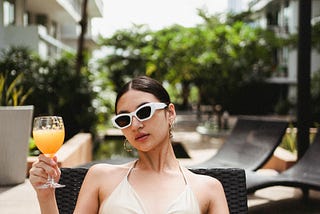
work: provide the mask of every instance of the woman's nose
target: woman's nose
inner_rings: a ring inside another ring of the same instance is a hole
[[[140,128],[142,126],[142,122],[138,120],[135,116],[132,116],[132,122],[131,126],[134,128]]]

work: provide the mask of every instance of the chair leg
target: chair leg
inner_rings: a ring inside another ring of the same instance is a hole
[[[303,195],[303,199],[304,201],[308,201],[309,197],[309,188],[301,188]]]

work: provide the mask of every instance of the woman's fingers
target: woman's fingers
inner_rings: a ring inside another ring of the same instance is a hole
[[[39,177],[47,178],[48,177],[48,173],[46,171],[43,167],[40,167],[41,164],[39,164],[35,166],[30,169],[30,175],[34,176]]]
[[[38,159],[32,164],[32,167],[29,172],[30,176],[29,177],[30,182],[35,186],[41,185],[42,184],[46,182],[49,175],[55,178],[55,180],[59,180],[60,176],[60,170],[57,163],[57,159],[56,157],[52,158],[47,157],[44,155],[39,155]]]
[[[43,169],[39,168],[36,168],[34,167],[30,169],[29,178],[30,181],[33,186],[36,187],[41,185],[45,183],[46,183],[48,176],[48,175]]]
[[[61,171],[58,165],[57,157],[55,156],[51,159],[54,161],[55,165],[54,166],[56,170],[56,175],[54,176],[58,181],[60,179]]]
[[[42,174],[51,175],[49,176],[54,177],[58,176],[59,171],[58,173],[56,166],[55,165],[51,166],[53,165],[48,165],[47,163],[40,161],[39,163],[35,165],[35,168],[39,168],[42,172]]]
[[[57,160],[56,156],[53,158],[48,157],[42,154],[38,156],[38,158],[40,162],[43,162],[47,164],[52,166],[53,168],[56,164],[57,166]]]

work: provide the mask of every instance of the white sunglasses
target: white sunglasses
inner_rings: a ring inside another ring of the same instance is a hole
[[[114,127],[121,129],[123,129],[129,127],[132,123],[132,117],[135,116],[140,122],[145,121],[151,118],[157,109],[163,109],[168,106],[164,103],[148,103],[141,106],[133,112],[129,113],[125,113],[117,115],[111,119]]]

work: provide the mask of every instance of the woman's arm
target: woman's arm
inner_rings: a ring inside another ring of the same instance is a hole
[[[92,213],[98,213],[99,209],[99,186],[101,175],[101,169],[100,169],[96,166],[92,166],[88,171],[85,177],[80,190],[77,202],[74,213],[78,214],[85,213],[87,214]]]
[[[215,178],[211,177],[207,175],[196,174],[186,170],[186,174],[190,175],[189,176],[189,179],[199,202],[200,208],[202,213],[209,214],[217,213],[222,214],[228,214],[229,212],[227,201],[223,187],[220,181]]]
[[[47,196],[45,197],[39,196],[42,194],[37,193],[38,201],[40,206],[41,214],[57,214],[59,213],[56,201],[55,194],[55,189],[51,188],[48,188],[51,193],[49,194],[46,193]],[[44,190],[40,190],[40,192],[42,191]]]
[[[79,194],[76,206],[74,213],[79,214],[83,213],[88,214],[94,214],[98,213],[101,205],[108,197],[124,177],[133,163],[129,163],[121,166],[106,164],[97,164],[91,167],[86,175]]]
[[[228,214],[229,212],[229,210],[225,194],[222,184],[217,179],[211,178],[210,179],[205,186],[209,198],[208,199],[210,200],[208,214],[212,214],[216,213],[223,214]]]
[[[55,214],[59,213],[58,208],[56,202],[55,193],[55,189],[51,188],[43,189],[39,189],[38,187],[47,182],[48,175],[50,175],[55,178],[56,181],[58,181],[61,173],[57,163],[57,158],[55,157],[52,159],[43,155],[39,155],[38,160],[33,163],[32,167],[29,172],[29,180],[36,192],[41,211],[42,214]]]

